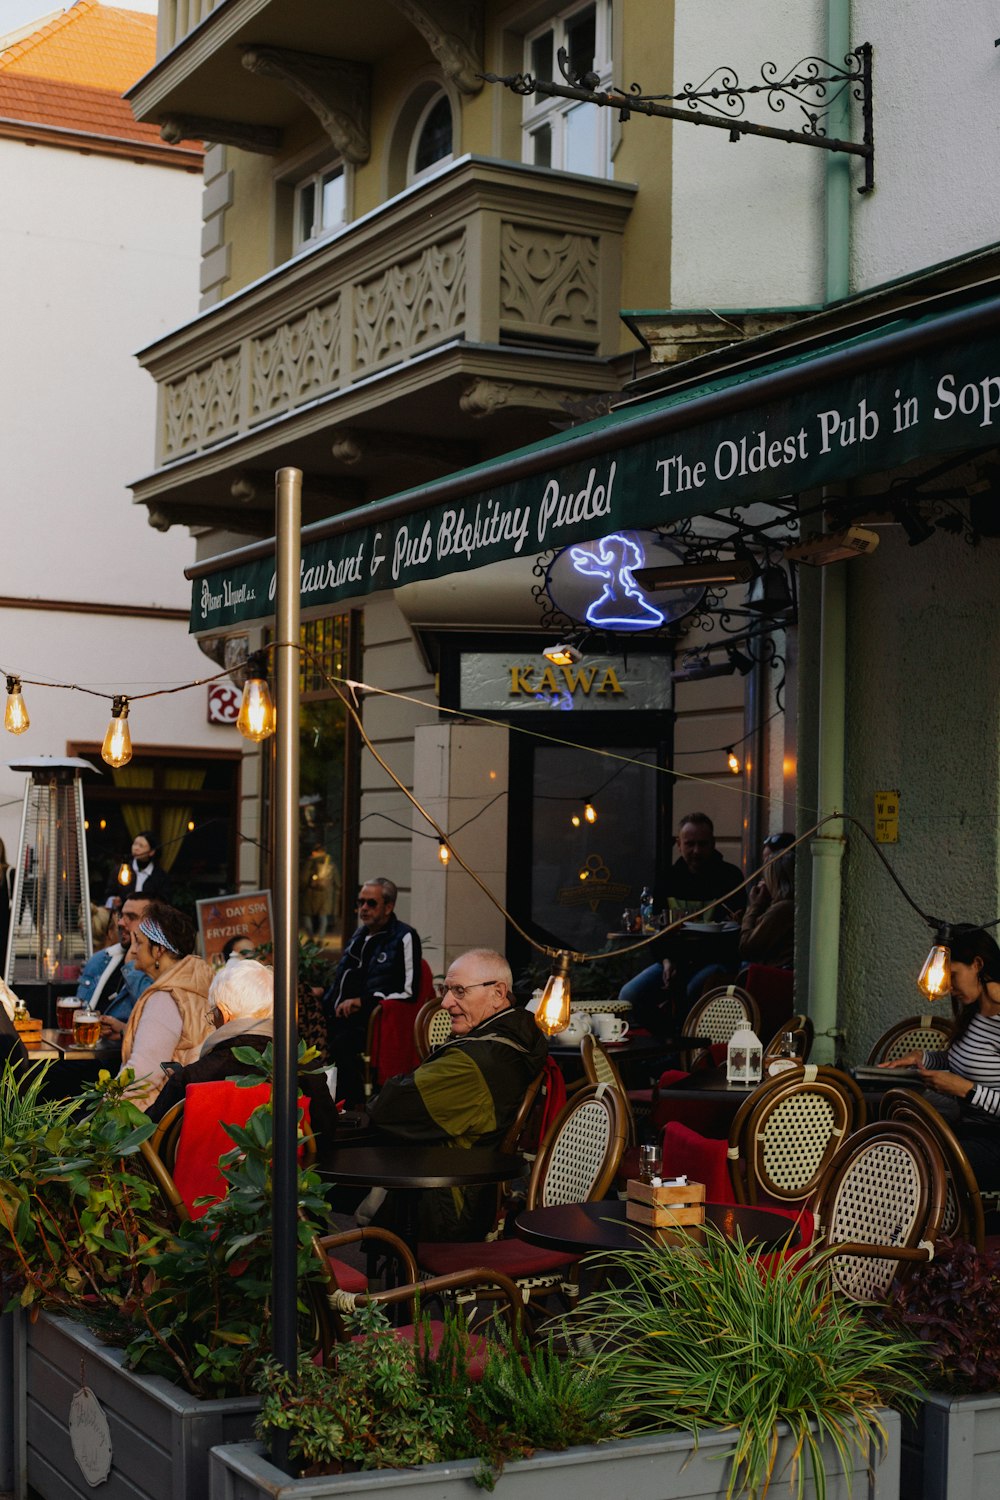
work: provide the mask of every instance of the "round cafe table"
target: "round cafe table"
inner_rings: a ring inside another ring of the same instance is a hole
[[[691,1225],[677,1231],[656,1231],[626,1220],[626,1204],[619,1200],[553,1206],[523,1211],[515,1221],[516,1234],[530,1243],[554,1251],[577,1254],[605,1250],[616,1251],[634,1249],[652,1237],[698,1233]],[[795,1247],[800,1241],[800,1230],[793,1220],[771,1210],[750,1205],[705,1204],[705,1218],[728,1240],[763,1249]]]

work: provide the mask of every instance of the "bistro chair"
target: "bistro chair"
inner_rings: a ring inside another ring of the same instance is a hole
[[[897,1023],[881,1035],[873,1046],[867,1059],[867,1066],[873,1066],[895,1060],[914,1050],[925,1051],[935,1051],[944,1050],[950,1042],[953,1026],[951,1019],[945,1015],[926,1014],[907,1018]]]
[[[835,1289],[856,1303],[884,1301],[895,1277],[911,1265],[931,1259],[945,1209],[945,1167],[939,1148],[929,1133],[902,1120],[878,1121],[863,1127],[843,1143],[829,1164],[816,1196],[816,1237],[826,1248]]]
[[[523,1305],[519,1287],[501,1270],[484,1266],[471,1267],[442,1276],[419,1279],[412,1257],[404,1244],[389,1232],[371,1226],[313,1239],[313,1251],[323,1272],[326,1294],[318,1310],[319,1340],[324,1364],[330,1363],[337,1346],[359,1336],[350,1335],[344,1317],[361,1306],[406,1304],[410,1322],[393,1327],[394,1337],[415,1344],[418,1335],[417,1318],[418,1305],[447,1298],[473,1310],[487,1300],[491,1303],[491,1318],[500,1312],[519,1343],[523,1332]],[[398,1257],[405,1281],[384,1290],[367,1290],[351,1293],[344,1288],[338,1268],[345,1263],[330,1252],[353,1243],[375,1245]],[[469,1374],[474,1381],[481,1377],[485,1356],[484,1323],[478,1319],[471,1330]],[[438,1350],[444,1330],[443,1321],[431,1319],[429,1326],[432,1353]]]
[[[614,1180],[625,1144],[625,1110],[619,1090],[604,1084],[588,1085],[573,1094],[553,1124],[533,1165],[526,1201],[527,1209],[604,1199]],[[541,1303],[557,1291],[572,1305],[579,1299],[578,1256],[534,1247],[514,1237],[485,1242],[421,1242],[417,1256],[422,1272],[442,1276],[475,1266],[501,1270],[516,1281],[525,1303]]]
[[[785,1035],[791,1032],[797,1060],[803,1063],[808,1062],[814,1038],[814,1027],[810,1018],[803,1014],[793,1014],[783,1021],[764,1050],[763,1063],[766,1072],[768,1064],[780,1057]]]
[[[865,1117],[865,1104],[860,1090],[852,1078],[832,1068],[804,1065],[767,1079],[742,1102],[730,1129],[727,1157],[735,1202],[799,1212],[808,1209],[834,1154]],[[808,1244],[812,1228],[812,1215],[803,1213],[802,1240]]]
[[[414,1043],[420,1061],[426,1060],[432,1050],[450,1039],[452,1034],[451,1015],[441,1004],[440,1000],[435,996],[424,1003],[417,1012],[414,1024]]]
[[[759,1009],[752,995],[745,989],[733,983],[707,991],[693,1006],[682,1024],[681,1037],[708,1036],[714,1047],[726,1047],[736,1029],[747,1026],[757,1033],[760,1023]],[[682,1048],[682,1052],[691,1054],[687,1065],[689,1070],[712,1062],[712,1051],[701,1048]]]
[[[960,1238],[973,1244],[981,1252],[985,1246],[984,1208],[980,1189],[967,1155],[949,1123],[923,1094],[912,1089],[892,1088],[882,1097],[879,1116],[885,1120],[901,1120],[928,1133],[936,1143],[944,1160],[946,1196],[940,1232],[950,1238]]]

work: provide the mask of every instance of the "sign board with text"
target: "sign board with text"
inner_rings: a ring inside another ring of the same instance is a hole
[[[632,708],[668,710],[672,707],[672,686],[668,661],[663,655],[597,656],[588,654],[577,664],[555,667],[542,656],[508,652],[462,652],[459,675],[460,709],[469,711],[506,713],[555,709],[574,712],[602,712]]]
[[[875,791],[874,803],[875,821],[875,835],[877,843],[897,843],[899,835],[899,805],[900,795],[898,790]]]
[[[221,896],[196,902],[198,927],[204,957],[215,968],[221,968],[230,956],[226,946],[233,944],[246,947],[238,941],[245,938],[256,948],[271,945],[273,940],[271,897],[270,890]],[[269,955],[264,955],[264,961],[269,961]]]

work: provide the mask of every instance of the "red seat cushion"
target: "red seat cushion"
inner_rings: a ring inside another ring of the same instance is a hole
[[[467,1369],[470,1380],[475,1383],[481,1382],[486,1356],[486,1340],[481,1336],[473,1336],[469,1342]],[[430,1320],[431,1356],[436,1359],[439,1353],[444,1333],[444,1324],[438,1320]],[[396,1340],[413,1344],[415,1340],[415,1330],[413,1325],[407,1324],[394,1328],[393,1332]],[[367,1336],[363,1334],[353,1336],[353,1342],[361,1342]]]
[[[580,1257],[531,1246],[523,1241],[511,1238],[487,1242],[422,1242],[418,1249],[418,1261],[422,1269],[434,1275],[445,1275],[479,1266],[502,1271],[512,1277],[542,1275],[574,1265]]]
[[[368,1289],[368,1284],[365,1275],[357,1268],[334,1256],[330,1255],[328,1260],[339,1290],[350,1294],[365,1293]]]
[[[726,1204],[735,1203],[727,1162],[728,1141],[712,1139],[701,1135],[678,1121],[670,1121],[663,1132],[662,1153],[662,1171],[664,1176],[686,1175],[688,1179],[705,1185],[707,1201]]]

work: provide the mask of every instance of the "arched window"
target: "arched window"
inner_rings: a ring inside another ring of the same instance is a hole
[[[453,153],[453,122],[451,101],[443,90],[438,90],[428,100],[419,116],[414,130],[407,174],[408,181],[412,182],[443,162],[451,160]]]

